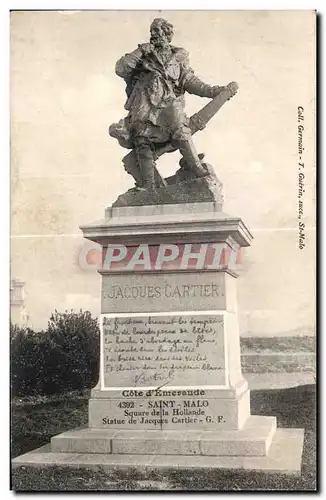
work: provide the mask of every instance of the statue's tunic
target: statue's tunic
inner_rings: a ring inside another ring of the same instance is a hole
[[[127,86],[126,90],[128,98],[124,108],[129,111],[124,123],[132,138],[142,137],[147,139],[151,142],[162,143],[177,137],[188,136],[189,132],[188,126],[188,120],[184,112],[184,93],[187,88],[187,83],[196,78],[192,69],[189,65],[188,53],[185,49],[170,46],[171,51],[165,59],[161,58],[155,50],[145,56],[141,44],[135,51],[122,57],[116,64],[116,73],[126,80]]]

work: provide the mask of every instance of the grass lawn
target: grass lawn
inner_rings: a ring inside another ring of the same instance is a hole
[[[291,491],[316,491],[316,395],[314,384],[287,389],[256,391],[251,391],[251,414],[277,416],[278,427],[305,428],[305,435],[301,477],[295,477],[279,474],[268,474],[242,471],[236,472],[217,470],[167,470],[163,472],[150,471],[140,474],[131,469],[128,473],[115,470],[110,472],[54,467],[40,469],[21,467],[12,470],[12,488],[17,491],[78,491],[156,490],[185,490],[202,491],[206,490],[227,491],[233,490],[251,491],[255,490],[266,491],[270,490]],[[26,400],[13,399],[12,404],[12,458],[32,450],[49,442],[51,437],[64,431],[87,423],[87,400],[90,393],[72,393],[54,397],[37,397]]]

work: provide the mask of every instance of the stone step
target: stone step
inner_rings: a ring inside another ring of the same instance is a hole
[[[12,467],[15,468],[24,466],[40,468],[58,466],[70,468],[84,468],[111,472],[117,470],[134,470],[141,473],[148,470],[155,470],[159,471],[174,469],[185,470],[218,469],[241,470],[271,473],[281,473],[291,475],[300,475],[301,469],[301,461],[304,433],[303,429],[277,429],[267,456],[223,456],[219,457],[207,456],[148,455],[144,454],[134,455],[103,453],[59,453],[51,451],[50,445],[46,445],[36,450],[17,457],[12,460]]]
[[[276,417],[255,416],[251,415],[242,430],[200,431],[192,431],[130,430],[109,430],[82,428],[72,430],[51,438],[51,451],[57,453],[90,453],[117,454],[178,455],[233,456],[263,456],[267,454],[276,430]]]

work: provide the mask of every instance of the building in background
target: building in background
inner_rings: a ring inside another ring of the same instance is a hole
[[[12,324],[22,326],[28,326],[29,322],[29,317],[25,305],[25,289],[24,291],[25,282],[21,281],[18,279],[12,279],[10,285],[10,320]]]

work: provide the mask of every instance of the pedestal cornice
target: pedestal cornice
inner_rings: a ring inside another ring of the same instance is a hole
[[[216,236],[223,241],[231,238],[242,247],[250,246],[253,236],[240,217],[235,217],[219,211],[214,211],[214,203],[197,203],[190,206],[181,204],[155,207],[130,207],[111,210],[111,216],[96,222],[80,226],[85,238],[104,245],[108,242],[114,242],[122,238],[132,244],[145,240],[162,241],[167,241],[172,237],[174,241],[207,241],[216,240]]]

